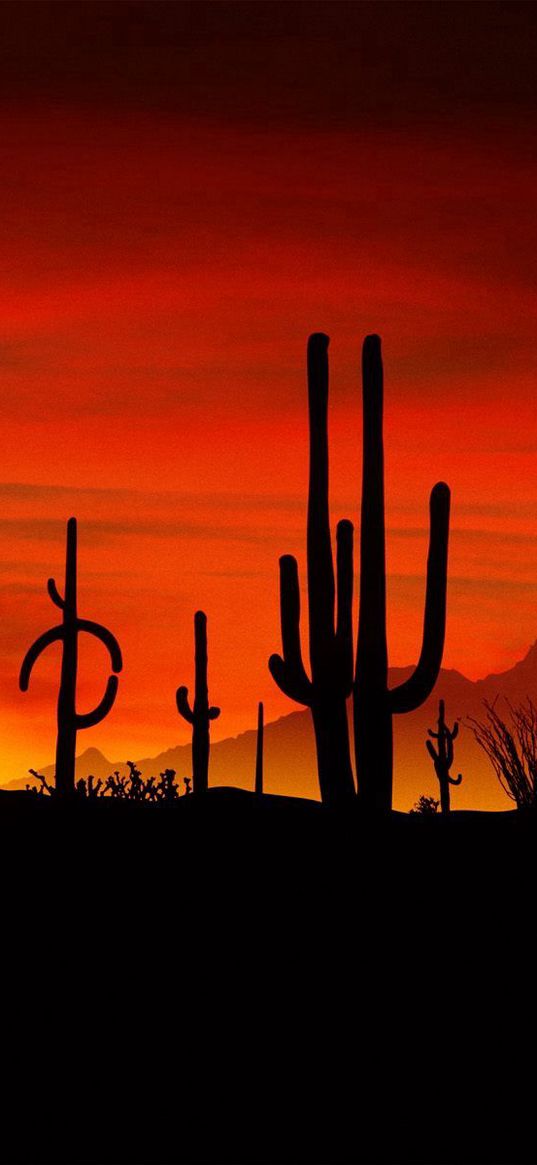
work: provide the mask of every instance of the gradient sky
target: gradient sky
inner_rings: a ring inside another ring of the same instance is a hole
[[[269,720],[294,709],[269,678],[267,656],[279,648],[278,555],[296,552],[304,574],[307,438],[304,347],[310,331],[330,334],[332,519],[358,516],[361,450],[359,371],[361,338],[370,330],[382,334],[385,360],[390,663],[403,666],[417,659],[421,631],[429,490],[438,478],[450,483],[453,497],[446,664],[474,678],[511,666],[537,637],[537,424],[534,405],[537,370],[537,254],[536,52],[537,8],[532,4],[153,3],[3,3],[0,7],[1,302],[0,485],[0,749],[12,776],[53,759],[59,656],[53,647],[35,668],[29,694],[18,693],[18,670],[28,644],[57,619],[44,587],[49,573],[63,579],[65,520],[79,518],[79,595],[81,615],[104,622],[119,638],[126,661],[115,708],[104,723],[79,737],[79,750],[94,743],[111,758],[150,755],[189,737],[175,710],[175,688],[193,682],[193,613],[200,606],[209,614],[210,697],[223,708],[214,739],[254,726],[257,700],[264,699]],[[79,689],[81,711],[99,700],[109,668],[103,651],[83,642]]]

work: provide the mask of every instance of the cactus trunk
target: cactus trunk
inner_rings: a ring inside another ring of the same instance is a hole
[[[449,777],[447,780],[443,772],[439,778],[441,811],[442,814],[449,814],[451,809],[450,800]]]
[[[356,763],[359,796],[362,803],[373,808],[383,808],[392,803],[393,736],[391,715],[387,699],[388,664],[386,620],[385,510],[384,495],[383,406],[383,379],[382,364],[373,358],[370,347],[364,344],[362,360],[363,390],[363,446],[360,557],[360,595],[354,711]]]
[[[68,795],[75,792],[76,716],[75,706],[78,658],[77,615],[77,534],[76,523],[72,518],[67,524],[67,539],[64,606],[63,611],[63,626],[64,630],[61,675],[57,709],[56,788],[58,793]]]
[[[379,336],[368,336],[364,342],[362,365],[363,391],[363,455],[361,521],[361,555],[359,621],[354,698],[355,749],[359,799],[367,809],[388,810],[392,808],[393,765],[392,714],[413,711],[426,700],[435,685],[441,663],[445,632],[447,565],[450,493],[445,483],[437,483],[430,497],[430,534],[423,639],[419,661],[409,679],[394,690],[388,690],[388,660],[386,626],[386,586],[383,429],[383,374]]]
[[[352,628],[353,546],[353,530],[350,521],[339,522],[337,530],[337,624],[336,619],[336,588],[329,517],[328,410],[328,336],[315,334],[309,338],[307,355],[310,450],[307,531],[307,568],[309,611],[309,641],[311,680],[307,676],[302,660],[300,637],[300,603],[297,562],[292,556],[280,558],[280,597],[283,656],[271,656],[269,665],[273,678],[286,695],[311,708],[315,734],[320,791],[323,802],[334,804],[344,802],[356,795],[351,764],[346,702],[352,688],[353,658]]]
[[[315,738],[320,792],[322,802],[336,804],[356,795],[350,762],[348,726],[347,714],[345,701],[339,699],[332,702],[327,698],[320,707],[312,705],[311,711]]]
[[[339,644],[335,631],[335,586],[329,511],[328,396],[328,338],[313,336],[308,348],[308,379],[310,459],[307,528],[307,564],[309,615],[309,646],[313,685],[316,692],[311,707],[316,742],[319,782],[322,801],[338,802],[356,794],[351,764],[345,686],[333,681],[337,673]]]
[[[193,787],[195,792],[205,792],[208,787],[208,775],[210,743],[209,739],[208,690],[207,672],[208,668],[207,643],[207,620],[203,612],[197,612],[195,618],[195,692],[193,734],[192,743],[193,775]]]

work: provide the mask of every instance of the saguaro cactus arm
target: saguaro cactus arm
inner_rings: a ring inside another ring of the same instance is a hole
[[[220,714],[221,710],[218,706],[211,706],[208,711],[208,716],[209,720],[214,720],[218,718]]]
[[[462,779],[462,774],[458,774],[457,778],[454,778],[450,776],[448,777],[450,784],[457,786],[461,784],[463,777]]]
[[[450,491],[446,483],[440,482],[432,490],[430,500],[430,538],[427,568],[427,581],[422,648],[417,666],[409,679],[388,693],[389,706],[392,713],[403,713],[412,711],[419,707],[431,693],[439,673],[442,658],[445,634],[448,538],[449,527]]]
[[[345,695],[349,696],[352,688],[354,669],[354,658],[352,612],[353,588],[353,539],[354,531],[353,524],[346,518],[338,523],[336,532],[337,546],[337,614],[336,641],[341,669],[341,677]]]
[[[116,675],[108,677],[105,693],[101,701],[93,711],[85,714],[75,714],[75,720],[76,728],[79,729],[89,728],[97,724],[104,719],[112,707],[115,700],[118,688],[118,680]]]
[[[47,591],[53,603],[61,609],[65,609],[65,601],[61,596],[59,592],[54,578],[49,578],[47,582]]]
[[[109,651],[113,671],[117,673],[121,672],[123,664],[121,650],[115,636],[107,629],[98,623],[84,619],[77,619],[77,625],[79,630],[87,632],[100,640]]]
[[[184,686],[180,686],[177,690],[176,695],[176,703],[179,714],[189,723],[193,724],[194,720],[194,714],[190,706],[188,698],[188,687]]]
[[[22,664],[19,676],[19,686],[21,691],[26,692],[28,689],[31,672],[36,661],[40,654],[51,644],[56,641],[63,639],[64,631],[62,626],[57,626],[42,634],[34,643],[25,656]]]
[[[438,755],[433,745],[429,739],[425,742],[428,751],[432,759],[436,766],[438,759]],[[433,735],[438,736],[438,733]]]
[[[302,659],[300,632],[300,597],[297,561],[292,555],[285,555],[280,558],[280,609],[283,658],[276,653],[269,658],[269,668],[276,683],[288,697],[307,706],[311,705],[313,694],[313,686],[305,670]]]

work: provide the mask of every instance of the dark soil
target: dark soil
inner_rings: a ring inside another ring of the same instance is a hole
[[[185,797],[170,807],[100,801],[63,806],[50,799],[15,793],[0,794],[0,843],[3,905],[2,1160],[15,1165],[43,1163],[261,1165],[381,1163],[495,1165],[535,1162],[534,1004],[537,819],[519,814],[452,813],[450,820],[394,814],[374,820],[362,818],[357,806],[337,815],[312,802],[253,795],[236,789],[212,789],[205,798]]]

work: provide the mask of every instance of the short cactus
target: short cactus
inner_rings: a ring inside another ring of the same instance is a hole
[[[177,708],[181,716],[193,726],[192,741],[193,793],[207,792],[210,743],[209,736],[210,722],[220,716],[220,708],[209,706],[208,697],[207,666],[207,617],[203,611],[197,611],[194,619],[195,641],[195,691],[193,707],[191,707],[188,698],[188,688],[184,686],[178,688],[176,695]]]
[[[112,633],[99,624],[79,617],[77,609],[77,522],[73,516],[67,523],[67,537],[65,587],[64,598],[60,594],[53,578],[49,579],[47,587],[50,598],[63,612],[62,623],[41,635],[27,652],[20,671],[19,684],[21,690],[27,692],[32,669],[39,656],[52,642],[61,641],[63,645],[61,676],[57,710],[56,792],[61,795],[75,795],[75,760],[77,731],[98,724],[109,712],[114,702],[118,686],[117,674],[122,670],[122,657],[119,645]],[[81,630],[98,638],[108,650],[114,675],[109,676],[104,696],[99,704],[92,712],[81,714],[76,713],[76,691],[78,656],[78,636]]]
[[[439,700],[439,717],[437,722],[438,732],[428,730],[429,737],[438,740],[437,751],[430,739],[425,742],[428,751],[433,761],[440,788],[441,811],[444,815],[450,812],[450,785],[459,786],[463,778],[460,773],[456,778],[451,777],[449,771],[453,762],[453,742],[458,734],[459,724],[456,720],[451,732],[445,722],[445,707],[444,700]]]

